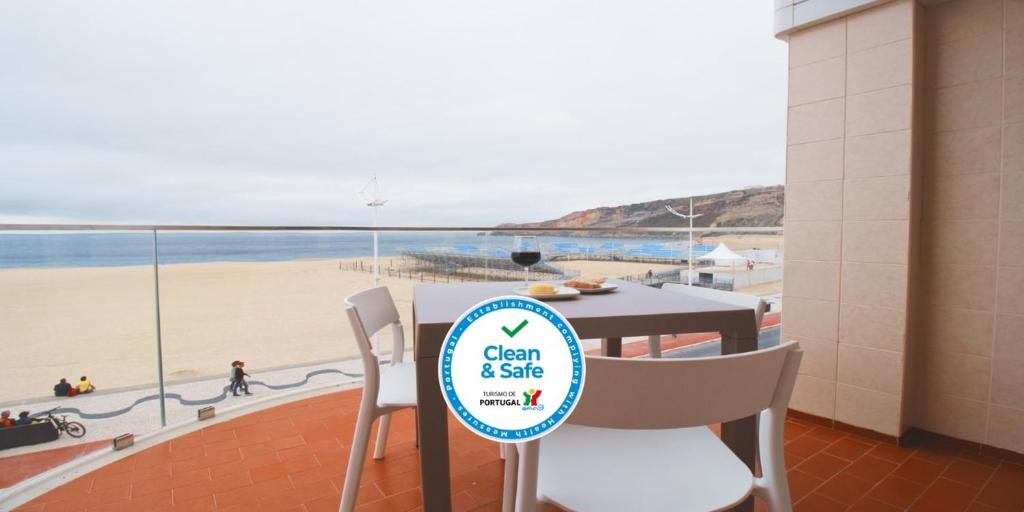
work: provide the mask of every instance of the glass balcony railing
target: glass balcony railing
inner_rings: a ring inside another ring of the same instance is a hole
[[[52,408],[87,427],[86,435],[76,439],[63,434],[55,441],[0,450],[0,457],[24,456],[74,445],[102,447],[120,433],[147,434],[174,423],[196,420],[196,409],[209,405],[217,408],[244,407],[267,398],[359,384],[363,368],[342,306],[345,296],[374,285],[373,228],[158,226],[48,226],[0,225],[0,353],[6,383],[0,387],[0,409],[39,417]],[[408,330],[412,320],[412,295],[415,284],[523,280],[525,272],[509,259],[514,233],[538,234],[543,260],[531,270],[531,280],[562,279],[578,276],[615,277],[655,286],[665,282],[686,282],[690,252],[686,228],[539,230],[538,229],[452,228],[379,228],[377,282],[390,288]],[[694,236],[694,284],[756,293],[770,299],[782,289],[782,228],[697,229]],[[227,379],[233,361],[244,361],[251,395],[233,396]],[[62,378],[75,387],[84,375],[97,391],[72,397],[54,397],[54,388]],[[715,249],[722,242],[744,258],[738,262],[697,260]],[[85,447],[64,458],[89,454]],[[387,352],[389,338],[378,341]]]

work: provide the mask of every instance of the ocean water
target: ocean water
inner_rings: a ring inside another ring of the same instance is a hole
[[[163,232],[158,234],[160,264],[236,261],[240,262],[285,261],[298,259],[372,257],[372,232]],[[153,261],[153,238],[151,232],[128,232],[22,233],[0,233],[0,268],[63,267],[97,267],[151,265]],[[405,251],[432,251],[471,254],[489,254],[496,257],[506,257],[511,247],[513,237],[496,235],[484,236],[471,232],[380,232],[379,237],[379,251],[382,256],[393,256]],[[669,243],[677,247],[682,237],[652,239],[540,236],[542,251],[547,254],[611,251],[654,256],[665,255]]]

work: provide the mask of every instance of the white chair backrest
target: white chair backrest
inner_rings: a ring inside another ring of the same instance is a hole
[[[703,298],[715,301],[752,309],[755,311],[755,317],[757,321],[758,328],[760,328],[766,306],[766,303],[757,296],[696,286],[692,286],[676,283],[664,283],[661,289],[666,291]]]
[[[377,355],[373,349],[371,337],[389,325],[393,327],[394,345],[392,356],[392,364],[401,362],[404,349],[404,339],[398,311],[387,287],[381,286],[358,292],[345,298],[346,309],[359,349],[363,359],[366,379],[376,378],[379,372]]]
[[[772,348],[734,355],[686,359],[626,359],[590,356],[586,362],[586,383],[579,402],[569,419],[569,423],[595,427],[623,429],[659,429],[693,427],[743,418],[777,406],[785,408],[788,404],[802,353],[795,342],[789,342]]]

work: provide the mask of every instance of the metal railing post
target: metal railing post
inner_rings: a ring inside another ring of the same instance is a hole
[[[159,251],[158,246],[157,229],[152,230],[153,238],[153,268],[155,299],[156,338],[157,358],[157,364],[159,388],[159,405],[160,411],[161,427],[166,427],[167,423],[166,416],[164,370],[162,356],[162,334],[160,308],[159,267]]]

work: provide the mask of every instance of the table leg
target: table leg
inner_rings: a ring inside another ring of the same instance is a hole
[[[435,511],[451,511],[449,444],[448,440],[447,407],[439,387],[437,369],[437,358],[416,358],[417,380],[417,396],[419,448],[421,473],[423,508],[424,512]]]
[[[739,459],[744,462],[753,473],[756,467],[757,435],[757,423],[755,415],[721,424],[721,434],[723,442],[732,449]],[[722,332],[722,338],[721,351],[722,355],[746,352],[757,350],[757,338],[739,337],[732,333]],[[754,499],[751,497],[732,509],[737,512],[752,512],[754,508]]]
[[[602,356],[613,357],[622,357],[622,337],[614,337],[612,338],[602,338],[601,350]]]

